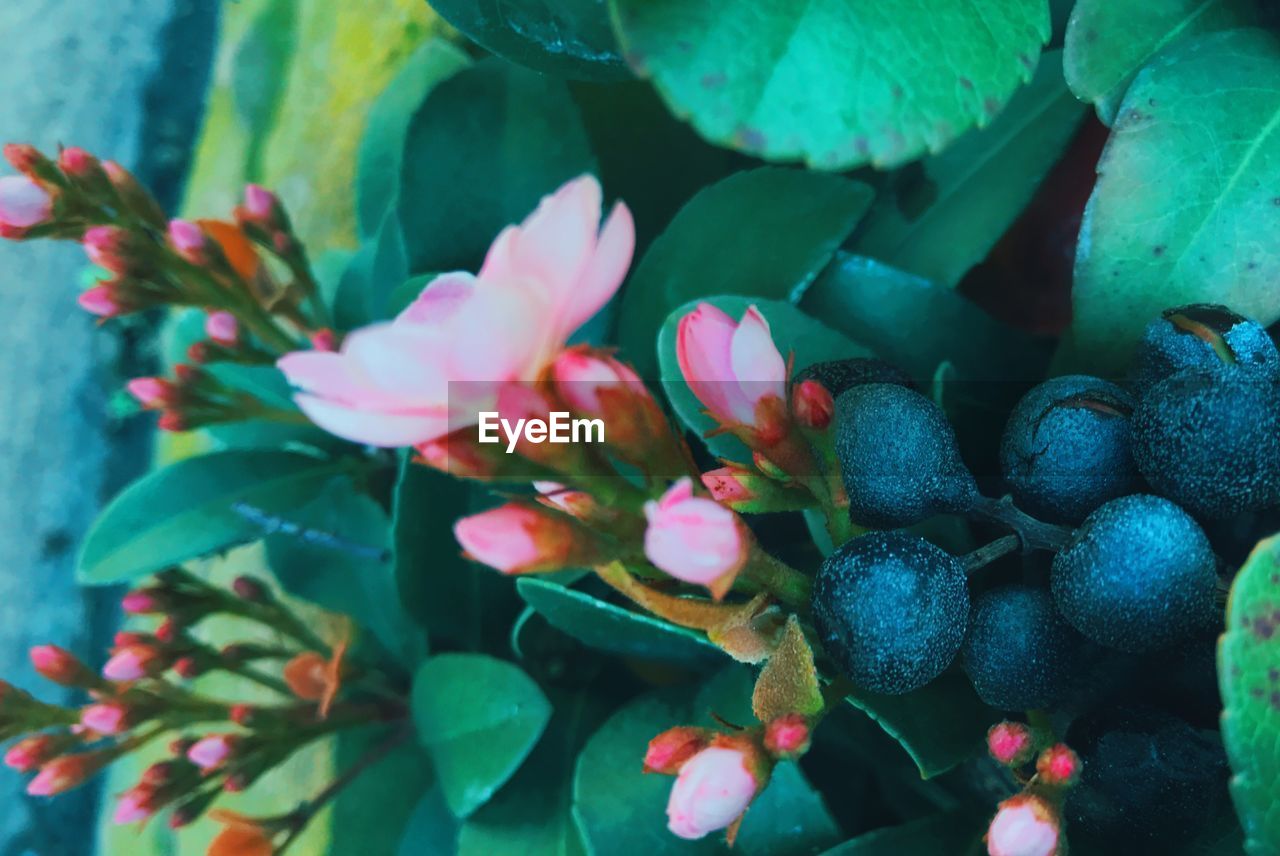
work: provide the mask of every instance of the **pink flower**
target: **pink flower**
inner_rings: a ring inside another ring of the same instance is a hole
[[[208,241],[203,230],[198,224],[190,221],[176,219],[169,222],[168,233],[170,244],[180,257],[194,264],[203,264],[205,260],[204,252]]]
[[[100,734],[112,735],[120,733],[131,727],[131,710],[121,702],[103,702],[90,705],[81,710],[80,723],[84,727]]]
[[[125,792],[119,796],[113,816],[113,823],[117,825],[124,825],[145,820],[154,814],[154,805],[155,793],[152,788],[140,785]]]
[[[82,784],[113,758],[113,754],[108,751],[97,751],[57,757],[45,764],[27,786],[27,793],[34,796],[50,796],[65,792]]]
[[[209,770],[217,767],[224,763],[233,753],[237,740],[233,735],[213,735],[201,739],[189,748],[187,752],[187,759],[203,770]]]
[[[490,566],[505,574],[516,574],[561,569],[572,563],[575,557],[582,557],[585,547],[577,531],[566,516],[534,506],[518,503],[509,503],[494,509],[459,519],[454,526],[455,536],[469,558]]]
[[[700,839],[712,832],[726,828],[745,812],[758,790],[758,783],[748,766],[748,759],[742,751],[733,748],[713,746],[703,750],[683,764],[670,793],[667,809],[670,831],[682,838],[692,840]]]
[[[556,508],[578,518],[588,518],[599,511],[599,507],[594,498],[589,493],[570,489],[559,483],[550,481],[534,481],[533,485],[539,493],[538,501],[544,505]]]
[[[785,714],[769,722],[766,726],[764,737],[764,744],[767,750],[776,757],[793,758],[805,753],[810,745],[811,730],[808,719],[800,713]]]
[[[237,344],[239,333],[239,324],[237,318],[231,313],[224,311],[216,311],[210,313],[206,319],[205,330],[207,336],[213,341],[226,346],[233,346]]]
[[[1034,739],[1029,727],[1020,722],[1006,721],[997,724],[990,729],[987,736],[988,751],[995,760],[1006,766],[1019,766],[1030,760],[1034,747]]]
[[[59,168],[68,176],[74,178],[82,178],[89,177],[100,166],[98,160],[82,148],[72,146],[64,149],[59,153],[58,164]]]
[[[156,377],[143,377],[130,380],[126,385],[127,390],[144,408],[153,409],[160,409],[166,406],[171,400],[174,393],[173,385],[165,379]]]
[[[643,762],[644,772],[654,772],[670,775],[676,775],[685,763],[709,745],[712,735],[705,729],[688,726],[676,726],[658,735],[649,742]]]
[[[81,292],[77,299],[78,304],[84,309],[94,315],[106,318],[122,314],[123,308],[117,301],[115,289],[109,284],[103,283]]]
[[[620,204],[597,236],[601,196],[599,184],[590,176],[574,180],[546,199],[522,226],[509,227],[496,239],[478,276],[457,272],[436,277],[394,321],[372,325],[348,335],[337,354],[314,351],[290,353],[278,365],[299,392],[295,400],[308,417],[326,431],[356,442],[389,447],[423,444],[476,423],[479,410],[495,411],[499,389],[514,381],[532,381],[563,346],[570,333],[592,316],[617,291],[629,263],[635,237],[629,213]]]
[[[104,666],[103,677],[115,681],[136,681],[163,670],[163,659],[159,651],[148,645],[130,645],[117,650]]]
[[[561,353],[552,364],[551,372],[559,397],[575,412],[591,416],[608,415],[611,409],[601,398],[601,394],[649,397],[643,383],[630,367],[612,358],[598,355],[582,349],[570,349]]]
[[[702,303],[680,320],[677,333],[677,358],[684,380],[712,417],[727,427],[749,426],[776,441],[778,414],[761,411],[762,403],[774,408],[785,402],[787,377],[786,363],[773,342],[768,322],[755,306],[749,306],[739,324],[712,304]]]
[[[244,198],[244,209],[250,220],[266,223],[270,222],[273,218],[277,208],[278,200],[275,194],[259,185],[251,184],[246,186]]]
[[[19,229],[25,229],[47,221],[51,215],[53,201],[51,195],[38,184],[25,176],[0,176],[0,224]]]
[[[96,678],[87,666],[72,653],[56,645],[47,644],[32,647],[28,653],[34,669],[45,679],[63,686],[74,687],[90,686],[97,683]]]
[[[1059,851],[1059,821],[1052,809],[1038,797],[1022,794],[1003,802],[990,825],[986,838],[989,856],[1055,856]]]
[[[723,596],[747,558],[750,546],[744,527],[733,512],[710,499],[694,496],[692,482],[687,476],[675,483],[660,500],[646,503],[645,512],[648,523],[644,540],[644,553],[654,565],[676,578],[689,583],[708,586],[716,597]]]
[[[37,734],[18,741],[12,745],[4,755],[5,765],[19,772],[31,772],[55,756],[59,748],[59,741],[49,734]]]

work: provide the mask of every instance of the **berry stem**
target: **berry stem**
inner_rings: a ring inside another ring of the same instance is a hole
[[[962,557],[967,575],[972,574],[994,561],[1019,549],[1022,543],[1019,535],[1007,535],[976,549]]]
[[[1035,550],[1046,550],[1055,552],[1062,549],[1068,542],[1073,532],[1072,528],[1043,522],[1032,517],[1014,506],[1011,497],[1007,496],[998,499],[979,497],[970,510],[971,515],[1001,523],[1014,531],[1022,546],[1024,552]]]

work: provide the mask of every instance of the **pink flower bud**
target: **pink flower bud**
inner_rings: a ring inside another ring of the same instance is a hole
[[[1060,821],[1054,810],[1043,800],[1036,796],[1024,793],[1011,798],[1001,804],[989,827],[986,838],[989,856],[1055,856],[1059,853]]]
[[[78,304],[85,310],[94,315],[105,318],[113,317],[124,313],[124,309],[118,302],[116,296],[116,289],[109,284],[103,283],[83,291],[77,298]]]
[[[256,184],[250,184],[246,186],[244,200],[244,209],[249,218],[263,224],[270,223],[274,218],[278,204],[278,200],[274,193]]]
[[[729,429],[749,428],[762,445],[771,445],[781,439],[787,430],[785,407],[787,374],[785,361],[773,343],[768,322],[755,306],[748,307],[741,321],[736,323],[724,312],[708,303],[702,303],[682,318],[677,329],[677,360],[687,385],[713,418]]]
[[[537,500],[544,505],[556,508],[580,519],[588,518],[599,512],[599,505],[591,495],[583,491],[572,490],[556,482],[546,481],[535,481],[533,485],[540,495]]]
[[[5,765],[21,773],[30,772],[45,764],[58,754],[66,740],[60,740],[49,734],[38,734],[18,740],[9,748],[4,757]]]
[[[46,222],[52,214],[53,200],[49,192],[32,180],[24,176],[0,176],[0,223],[20,229],[26,229]]]
[[[116,651],[103,668],[103,677],[115,681],[136,681],[159,673],[164,670],[165,658],[159,651],[148,645],[139,644],[124,647]]]
[[[793,389],[791,406],[794,418],[800,425],[817,430],[825,430],[830,424],[834,415],[834,401],[830,392],[818,381],[806,378]]]
[[[239,322],[233,314],[225,311],[216,311],[209,314],[205,326],[206,335],[216,343],[230,347],[236,345],[239,339]]]
[[[654,772],[670,775],[676,775],[685,762],[709,746],[712,735],[706,729],[684,726],[677,726],[664,731],[649,742],[644,759],[644,772]]]
[[[198,224],[185,220],[175,219],[169,222],[168,231],[169,242],[177,254],[186,261],[198,265],[204,264],[207,260],[206,250],[208,240],[203,230]]]
[[[337,337],[334,331],[327,328],[323,328],[312,333],[310,337],[310,342],[314,350],[324,352],[335,352],[337,349]]]
[[[990,729],[987,736],[987,744],[989,752],[994,759],[1003,765],[1013,767],[1020,766],[1030,760],[1034,749],[1034,740],[1030,729],[1023,723],[1008,721],[997,724]]]
[[[701,482],[711,493],[714,499],[731,507],[754,500],[757,496],[747,484],[759,478],[758,474],[738,465],[732,464],[701,474]]]
[[[1068,786],[1075,783],[1078,779],[1082,768],[1082,764],[1077,754],[1064,744],[1059,743],[1044,750],[1037,760],[1036,767],[1038,779],[1044,784],[1056,787]]]
[[[100,166],[98,160],[82,148],[73,146],[63,149],[60,153],[58,159],[58,166],[69,178],[85,178],[89,176]]]
[[[14,169],[26,176],[31,176],[38,171],[51,165],[49,160],[32,145],[11,143],[4,145],[3,150],[4,157]]]
[[[222,765],[234,752],[239,738],[232,735],[212,735],[199,740],[187,751],[187,759],[201,769],[207,771]]]
[[[801,714],[787,714],[771,721],[765,726],[764,743],[766,750],[776,757],[783,758],[794,758],[804,754],[810,747],[811,730],[808,720]]]
[[[749,767],[746,755],[739,749],[713,746],[700,752],[683,765],[670,793],[667,809],[670,831],[682,838],[690,840],[700,839],[711,833],[728,827],[745,812],[759,789],[759,784]]]
[[[112,759],[113,755],[105,750],[58,757],[44,765],[37,776],[28,784],[27,793],[34,796],[50,796],[59,794],[81,785]]]
[[[468,558],[490,566],[505,574],[519,574],[562,569],[584,555],[587,547],[582,536],[566,516],[523,503],[509,503],[500,507],[458,520],[454,527],[454,533]]]
[[[155,811],[155,792],[153,788],[140,784],[126,791],[118,797],[112,822],[117,825],[124,825],[144,821],[153,815]]]
[[[153,377],[144,377],[131,380],[126,384],[126,390],[146,409],[162,409],[172,403],[174,392],[173,385],[163,378]]]
[[[660,500],[647,502],[644,509],[648,523],[644,540],[644,553],[654,565],[683,582],[707,586],[717,598],[723,596],[746,561],[750,550],[750,542],[744,526],[733,512],[710,499],[694,496],[691,480],[686,477],[675,483]]]
[[[124,703],[118,700],[92,704],[82,709],[80,716],[80,724],[91,731],[107,735],[115,735],[127,730],[134,724],[135,712]]]
[[[272,599],[271,594],[263,582],[253,577],[242,575],[236,577],[232,582],[231,589],[240,599],[253,603],[269,603]]]
[[[584,349],[570,349],[561,353],[552,364],[551,371],[559,397],[575,412],[591,416],[608,416],[612,410],[602,398],[612,396],[623,402],[634,397],[648,398],[649,394],[643,383],[630,367],[610,357],[598,355]]]
[[[418,444],[414,447],[418,454],[421,463],[459,478],[484,479],[494,476],[498,472],[499,458],[485,446],[478,444],[475,429],[463,428],[443,436]]]
[[[115,226],[95,226],[85,231],[82,241],[86,254],[91,262],[113,273],[120,274],[128,274],[136,271],[139,267],[133,237],[125,229]]]
[[[60,685],[70,687],[88,687],[99,683],[91,670],[72,653],[56,645],[40,645],[30,649],[29,656],[35,670],[44,678]]]
[[[193,426],[187,417],[181,414],[171,410],[163,413],[157,421],[157,427],[161,430],[169,432],[181,432],[190,430]]]
[[[121,601],[122,610],[129,615],[154,614],[163,612],[165,608],[164,599],[159,592],[148,589],[136,589],[126,593]]]

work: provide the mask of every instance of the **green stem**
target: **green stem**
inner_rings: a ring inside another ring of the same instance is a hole
[[[810,603],[811,591],[811,582],[808,577],[755,546],[742,572],[743,576],[759,585],[784,604],[799,611],[807,612]]]

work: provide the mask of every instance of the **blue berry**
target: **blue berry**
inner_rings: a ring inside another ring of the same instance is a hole
[[[1264,328],[1256,322],[1239,315],[1222,305],[1196,304],[1167,310],[1146,328],[1134,360],[1131,375],[1133,386],[1142,394],[1159,382],[1184,369],[1232,366],[1280,377],[1280,352]]]
[[[1136,491],[1141,484],[1130,446],[1130,418],[1134,404],[1131,395],[1116,385],[1094,377],[1075,375],[1050,379],[1031,390],[1015,407],[1006,426],[1000,451],[1001,469],[1017,505],[1034,516],[1055,523],[1078,523],[1089,513],[1108,500]]]
[[[1061,613],[1084,636],[1100,644],[1126,652],[1139,653],[1165,647],[1203,629],[1213,616],[1217,578],[1215,557],[1204,532],[1190,515],[1168,500],[1150,495],[1133,495],[1112,500],[1090,515],[1053,560],[1051,576],[1053,597]]]
[[[922,687],[951,665],[964,638],[969,606],[963,561],[922,539],[902,532],[874,532],[848,541],[825,560],[816,578],[812,601],[815,625],[828,655],[860,689],[885,694],[901,694]]]
[[[1014,585],[987,591],[975,600],[969,621],[969,630],[961,652],[961,667],[969,677],[980,698],[988,705],[1004,710],[1025,710],[1048,707],[1060,698],[1068,685],[1076,656],[1083,642],[1079,635],[1058,613],[1048,592],[1026,586]]]
[[[1280,381],[1257,373],[1236,372],[1220,368],[1184,370],[1158,383],[1147,392],[1134,415],[1132,441],[1137,466],[1154,491],[1206,518],[1223,518],[1243,512],[1261,510],[1280,502]]]
[[[955,435],[942,410],[932,401],[916,391],[897,385],[877,383],[850,388],[837,398],[835,412],[836,434],[835,447],[849,504],[849,516],[857,524],[878,528],[893,528],[911,525],[938,514],[968,511],[978,496],[976,484],[960,457]]]

